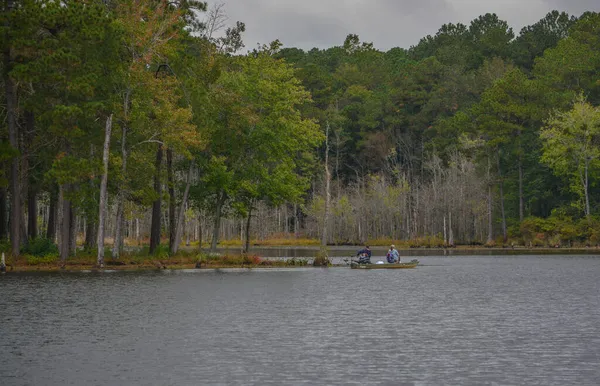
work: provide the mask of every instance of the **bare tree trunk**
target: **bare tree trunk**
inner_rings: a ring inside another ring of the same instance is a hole
[[[250,232],[251,220],[252,212],[253,202],[251,201],[246,222],[245,237],[245,241],[243,251],[244,254],[247,254],[249,250],[250,240]]]
[[[173,172],[173,154],[172,149],[168,148],[166,152],[167,158],[167,180],[169,196],[168,218],[169,226],[169,245],[171,252],[173,249],[173,245],[175,241],[176,231],[176,205],[175,186]]]
[[[198,250],[201,251],[202,251],[202,244],[203,238],[202,229],[203,231],[201,218],[199,215],[198,220]]]
[[[171,256],[177,253],[181,238],[182,231],[185,214],[185,208],[187,204],[187,201],[191,183],[194,162],[191,160],[188,172],[187,181],[183,197],[176,222],[175,229],[175,233],[173,242],[170,247]]]
[[[136,240],[138,247],[140,244],[140,222],[139,218],[136,217],[135,221],[136,225]]]
[[[321,244],[322,247],[326,247],[328,240],[328,232],[329,216],[331,196],[330,189],[330,181],[331,179],[328,162],[329,160],[329,144],[328,139],[330,126],[328,121],[326,127],[326,138],[325,161],[325,207],[323,225]]]
[[[156,156],[155,167],[154,188],[158,198],[153,202],[151,227],[150,244],[149,253],[154,254],[160,245],[161,227],[161,202],[162,190],[160,172],[162,161],[162,156],[163,150],[161,144],[159,144]]]
[[[107,119],[105,131],[105,138],[103,150],[103,171],[100,188],[99,211],[98,223],[97,242],[98,249],[97,256],[97,264],[100,268],[104,266],[104,240],[105,218],[107,210],[107,190],[108,168],[110,144],[112,125],[112,113]]]
[[[448,244],[447,232],[446,221],[446,217],[444,214],[443,221],[443,230],[444,244]]]
[[[336,141],[336,156],[335,171],[337,187],[337,192],[336,196],[338,200],[341,196],[341,182],[339,169],[340,163],[340,159],[341,137],[341,130],[335,130],[334,133],[335,133]]]
[[[298,238],[299,236],[298,231],[299,233],[299,219],[298,212],[297,203],[294,203],[294,232],[295,238]]]
[[[69,226],[69,254],[72,256],[76,255],[76,251],[77,243],[76,245],[77,237],[77,218],[75,208],[71,202],[69,214],[70,215]]]
[[[211,246],[211,252],[216,252],[217,245],[219,237],[221,222],[221,217],[222,207],[224,203],[226,196],[225,192],[221,192],[218,197],[217,202],[215,214],[213,233],[213,236]]]
[[[14,4],[13,0],[5,0],[5,42],[3,56],[4,66],[3,73],[6,104],[6,116],[8,129],[9,143],[13,149],[18,150],[19,146],[18,140],[19,136],[17,122],[17,105],[15,85],[9,74],[12,69],[11,44],[10,37],[10,21]],[[10,190],[11,198],[10,221],[10,232],[11,250],[12,254],[15,258],[19,256],[20,252],[20,227],[21,215],[19,169],[19,156],[14,156],[10,162]]]
[[[493,223],[492,202],[492,186],[490,183],[488,186],[487,208],[488,226],[488,230],[487,243],[493,243],[494,240],[493,235]]]
[[[449,238],[448,245],[450,246],[454,246],[454,237],[452,227],[452,214],[450,211],[449,216]]]
[[[130,217],[132,219],[128,222],[127,223],[127,232],[124,238],[124,239],[128,238],[132,238],[134,233],[134,223],[133,218],[134,220],[134,214],[132,210],[130,212]]]
[[[186,236],[186,243],[185,241],[186,247],[189,247],[190,245],[190,221],[186,219],[184,223],[185,232]]]
[[[584,184],[583,184],[585,199],[585,215],[588,220],[590,219],[591,213],[590,207],[589,192],[589,177],[588,173],[589,167],[589,160],[587,159],[585,160],[584,175]]]
[[[112,258],[116,260],[120,258],[120,253],[123,248],[123,238],[124,216],[125,186],[125,182],[127,179],[127,159],[128,155],[126,146],[127,132],[127,127],[124,125],[122,129],[121,149],[122,161],[122,174],[124,181],[119,187],[119,191],[117,197],[117,209],[115,227],[115,231],[114,242],[112,250]]]

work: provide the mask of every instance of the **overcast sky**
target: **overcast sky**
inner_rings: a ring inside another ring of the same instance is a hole
[[[469,24],[472,19],[487,12],[496,13],[502,19],[506,20],[517,35],[523,26],[532,24],[545,16],[550,10],[557,9],[578,16],[586,10],[600,11],[600,0],[222,0],[215,0],[208,3],[222,2],[231,25],[238,20],[246,23],[246,32],[244,36],[245,51],[256,47],[257,43],[266,44],[278,38],[286,47],[296,47],[307,49],[315,47],[326,48],[342,44],[346,36],[351,33],[358,34],[362,41],[373,42],[375,47],[381,50],[397,47],[407,48],[418,43],[421,38],[429,34],[435,34],[441,25],[448,22]]]

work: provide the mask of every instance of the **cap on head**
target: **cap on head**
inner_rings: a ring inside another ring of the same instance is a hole
[[[395,244],[394,246],[392,243],[391,248],[395,248]]]

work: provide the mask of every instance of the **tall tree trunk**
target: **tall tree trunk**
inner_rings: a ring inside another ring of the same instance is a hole
[[[221,192],[218,197],[216,206],[214,223],[212,243],[211,244],[211,252],[216,252],[216,250],[219,238],[221,219],[222,206],[223,206],[226,196],[225,192]]]
[[[23,217],[22,228],[23,241],[37,238],[37,196],[36,185],[29,172],[30,166],[30,159],[35,133],[35,117],[33,112],[25,110],[24,115],[23,148],[23,157],[21,169],[21,190],[26,193],[27,209],[27,223]],[[25,223],[27,226],[25,230]]]
[[[183,197],[178,214],[175,227],[175,234],[173,242],[170,247],[170,251],[171,255],[175,255],[177,253],[181,238],[182,231],[185,214],[185,206],[186,208],[191,182],[194,162],[191,161],[188,172],[187,181]]]
[[[127,180],[127,159],[128,155],[127,150],[127,139],[129,120],[129,108],[130,102],[131,90],[129,87],[125,94],[123,105],[124,118],[123,120],[121,142],[122,168],[122,173],[123,183],[119,185],[117,197],[116,210],[115,231],[112,252],[112,257],[114,260],[118,259],[123,248],[124,209],[125,193],[125,183]]]
[[[186,237],[186,241],[185,243],[186,247],[189,247],[190,245],[191,240],[190,233],[191,233],[190,228],[190,221],[185,220],[184,225],[185,233]]]
[[[329,216],[331,196],[330,189],[330,182],[331,178],[330,174],[328,160],[329,162],[329,143],[328,138],[330,126],[328,121],[326,124],[326,138],[325,161],[325,206],[323,226],[321,244],[322,247],[326,247],[328,240],[328,232]]]
[[[169,198],[168,216],[169,226],[169,247],[172,252],[173,249],[173,244],[175,243],[176,229],[176,205],[175,186],[173,172],[173,152],[170,148],[166,150],[167,156],[167,179]]]
[[[490,164],[491,162],[489,155],[488,157],[487,181],[488,187],[487,208],[488,226],[488,230],[487,243],[490,244],[494,242],[493,233],[493,222],[492,199],[492,185],[490,172],[491,166]]]
[[[97,240],[98,249],[97,258],[97,264],[100,268],[104,266],[104,242],[105,218],[107,210],[107,190],[108,168],[110,144],[112,125],[112,113],[107,119],[105,131],[105,138],[103,150],[103,171],[100,188],[99,210]]]
[[[91,210],[86,210],[84,220],[84,229],[85,236],[84,245],[84,249],[90,251],[97,248],[97,214],[98,209],[95,207]],[[95,163],[95,149],[93,144],[90,144],[90,161]],[[90,178],[89,182],[89,186],[90,192],[94,192],[96,188],[96,184],[94,180]],[[96,197],[94,193],[94,202]]]
[[[15,85],[10,75],[12,67],[10,31],[10,20],[14,4],[13,0],[5,0],[5,43],[3,55],[4,69],[3,73],[6,104],[6,116],[10,146],[17,150],[19,149],[18,138],[17,113],[16,111],[17,105]],[[15,258],[19,256],[20,252],[20,228],[21,214],[19,170],[19,156],[14,156],[10,162],[10,190],[11,198],[10,221],[10,232],[11,250],[12,254]]]
[[[448,245],[450,246],[454,246],[454,237],[452,225],[452,214],[450,211],[449,216],[449,238]]]
[[[141,243],[140,234],[140,222],[139,218],[136,217],[135,221],[136,225],[136,240],[138,247]]]
[[[203,234],[202,235],[203,230],[202,225],[202,219],[200,215],[199,214],[198,221],[198,250],[201,251],[202,251]]]
[[[444,214],[443,221],[443,230],[444,244],[446,245],[448,244],[447,231],[446,217]]]
[[[67,196],[70,191],[70,186],[67,184],[61,186],[62,191],[61,198],[61,205],[62,209],[61,218],[61,224],[60,229],[61,233],[60,238],[60,257],[62,262],[64,263],[68,257],[70,253],[70,240],[71,224],[70,224],[72,216],[71,215],[71,202],[67,198]]]
[[[295,238],[298,238],[299,236],[298,231],[299,233],[299,223],[298,225],[299,219],[298,212],[297,203],[294,203],[294,234]]]
[[[71,202],[69,214],[70,215],[69,226],[69,254],[73,256],[76,255],[76,251],[77,243],[76,245],[77,237],[77,222],[76,209]]]
[[[98,224],[94,220],[93,215],[88,215],[85,220],[85,250],[91,250],[97,247],[97,232]]]
[[[123,202],[122,198],[121,187],[117,197],[117,199],[115,225],[113,244],[111,255],[113,260],[119,259],[122,246],[123,234],[124,212]]]
[[[522,156],[523,155],[519,154],[518,161],[518,166],[519,182],[518,180],[519,188],[518,186],[519,192],[519,216],[520,222],[523,222],[524,218],[524,205],[523,184],[523,173]]]
[[[153,204],[150,241],[150,246],[149,253],[154,254],[160,245],[161,227],[161,205],[162,201],[161,199],[162,193],[161,176],[160,172],[162,164],[162,157],[163,151],[162,144],[159,144],[157,149],[155,165],[154,187],[157,197]]]
[[[244,254],[247,254],[249,250],[250,240],[250,232],[251,220],[252,212],[253,202],[251,201],[246,222],[245,233],[245,241],[243,251]]]
[[[492,185],[488,184],[487,210],[488,224],[488,230],[487,243],[491,244],[494,240],[493,233],[493,221],[492,200]]]
[[[48,214],[48,220],[46,232],[46,238],[54,242],[56,238],[57,221],[57,206],[58,196],[55,185],[50,190],[50,200]]]
[[[20,211],[20,217],[21,215],[20,224],[20,235],[21,245],[25,245],[28,243],[28,239],[26,226],[27,222],[25,215],[25,211],[23,207],[22,207]],[[28,197],[22,197],[21,200],[20,200],[22,204],[27,202],[24,200]]]
[[[505,242],[508,240],[507,229],[505,209],[504,188],[503,182],[504,182],[501,166],[501,155],[499,149],[497,149],[497,164],[499,181],[500,197],[501,218],[502,222],[503,242]]]
[[[125,187],[124,181],[120,186],[117,198],[117,207],[114,242],[112,250],[112,259],[119,259],[123,246],[123,237],[124,215]],[[127,127],[124,125],[122,129],[121,149],[122,161],[122,175],[125,182],[127,179],[127,159],[128,155],[126,146],[127,132]]]
[[[588,172],[589,168],[589,161],[587,158],[585,162],[584,173],[584,184],[583,184],[585,199],[585,215],[588,220],[590,219],[591,215],[590,205],[589,194],[589,176]]]
[[[29,239],[36,239],[38,235],[38,231],[37,210],[38,206],[37,203],[37,193],[31,181],[28,188],[28,227],[27,227]]]
[[[7,218],[7,191],[5,187],[0,187],[0,240],[4,240],[8,237],[8,232],[7,225],[8,227]]]

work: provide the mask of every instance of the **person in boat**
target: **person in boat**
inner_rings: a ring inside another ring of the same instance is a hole
[[[367,244],[364,249],[359,250],[357,254],[357,257],[359,257],[358,263],[361,264],[370,264],[371,255],[372,255],[370,248]]]
[[[400,259],[398,251],[395,249],[395,245],[391,245],[389,250],[388,251],[386,256],[387,258],[387,262],[391,264],[393,264],[400,263]]]

